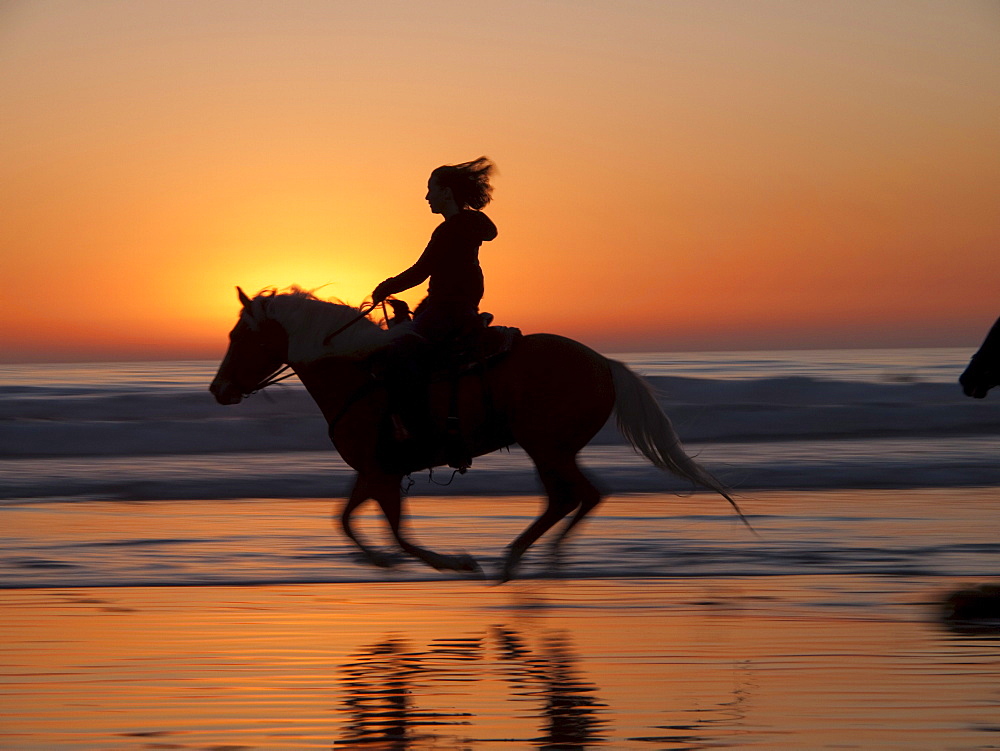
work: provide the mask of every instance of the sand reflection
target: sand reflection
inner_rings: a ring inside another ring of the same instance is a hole
[[[433,739],[437,734],[429,730],[436,726],[469,724],[462,713],[422,710],[423,696],[436,681],[449,679],[448,673],[442,674],[429,664],[429,654],[415,650],[402,639],[388,638],[364,649],[342,668],[342,685],[345,695],[343,708],[349,719],[345,722],[341,738],[344,743],[374,745],[388,749],[407,749],[416,741]]]
[[[581,675],[569,634],[564,631],[549,632],[543,636],[541,650],[533,651],[521,634],[512,629],[497,627],[493,634],[499,648],[500,665],[514,697],[540,703],[541,732],[535,742],[542,748],[571,748],[603,740],[602,732],[608,721],[603,715],[608,707],[597,698],[597,687]]]
[[[342,668],[343,710],[347,717],[339,741],[344,744],[402,750],[418,747],[441,737],[441,726],[470,726],[476,713],[447,704],[454,701],[477,705],[476,697],[498,680],[505,684],[512,715],[533,717],[537,725],[537,736],[519,739],[541,749],[572,749],[603,742],[607,707],[598,697],[598,687],[583,675],[569,634],[564,631],[547,631],[539,636],[537,647],[521,632],[506,626],[496,626],[478,635],[436,640],[420,649],[404,638],[389,636],[359,651]],[[462,734],[452,730],[450,737]]]

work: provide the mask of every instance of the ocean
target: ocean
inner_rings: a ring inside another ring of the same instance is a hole
[[[0,365],[0,587],[322,581],[428,576],[421,568],[379,573],[357,563],[339,532],[327,521],[332,501],[348,492],[353,474],[328,443],[325,422],[300,384],[292,378],[236,406],[218,406],[206,390],[218,364],[209,361]],[[578,575],[654,575],[678,570],[671,555],[650,569],[648,552],[668,536],[683,550],[698,552],[701,569],[717,575],[748,571],[774,573],[790,557],[816,550],[818,517],[798,518],[812,491],[1000,487],[1000,398],[973,400],[963,396],[956,380],[972,353],[964,348],[763,352],[610,354],[649,378],[689,452],[731,488],[755,526],[795,527],[801,540],[778,555],[748,535],[733,546],[734,523],[725,501],[658,472],[624,445],[613,426],[606,426],[582,455],[582,464],[611,497],[585,535],[613,521],[616,532],[576,562]],[[530,461],[517,447],[478,459],[462,477],[445,470],[415,474],[410,494],[414,526],[443,524],[441,535],[470,543],[479,538],[492,556],[537,513],[539,489]],[[237,515],[252,511],[253,524],[222,533],[216,513],[222,501]],[[804,500],[795,511],[778,512],[756,499],[773,492],[793,492]],[[918,564],[876,544],[869,554],[889,568]],[[462,511],[473,501],[496,516],[489,531]],[[654,525],[634,497],[662,497]],[[885,527],[884,508],[857,523]],[[982,568],[980,558],[957,565],[959,570]],[[828,552],[831,567],[844,551],[836,546]],[[309,524],[287,524],[292,510]],[[960,555],[945,543],[944,558]],[[934,514],[910,511],[925,522]],[[641,508],[633,520],[625,508]]]

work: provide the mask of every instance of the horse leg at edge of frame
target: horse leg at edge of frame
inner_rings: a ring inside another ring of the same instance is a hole
[[[342,529],[347,537],[355,544],[368,562],[383,568],[390,568],[400,561],[390,553],[376,549],[366,544],[356,533],[351,524],[351,516],[357,507],[372,497],[367,481],[359,474],[356,478],[355,484],[348,499],[343,508],[340,519]]]
[[[402,501],[399,478],[388,478],[383,482],[379,482],[371,495],[379,504],[396,541],[404,552],[422,561],[436,570],[451,570],[465,572],[481,573],[481,568],[474,558],[466,554],[448,555],[438,553],[411,543],[401,533],[402,509]]]
[[[536,462],[538,473],[548,497],[548,502],[545,510],[530,526],[508,546],[508,552],[501,569],[497,583],[504,583],[512,578],[521,558],[530,546],[547,531],[576,508],[579,503],[573,496],[573,482],[572,473],[564,462],[559,465],[540,465]],[[575,465],[575,459],[571,457],[569,465],[579,472]]]

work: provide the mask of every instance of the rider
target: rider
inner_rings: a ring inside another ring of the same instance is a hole
[[[484,281],[478,255],[482,242],[494,240],[498,229],[482,210],[491,201],[492,187],[489,182],[496,166],[485,156],[463,164],[442,166],[431,172],[426,196],[431,212],[444,216],[444,221],[435,229],[425,250],[411,267],[379,284],[371,295],[375,305],[390,295],[397,294],[418,285],[429,277],[428,294],[416,309],[412,330],[421,342],[439,346],[448,344],[478,324],[479,304],[484,294]],[[410,437],[399,416],[413,406],[413,400],[425,399],[426,385],[421,383],[423,371],[419,366],[420,355],[414,351],[413,338],[390,347],[393,366],[386,371],[396,436],[400,441]]]

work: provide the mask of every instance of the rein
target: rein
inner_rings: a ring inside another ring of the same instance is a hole
[[[291,377],[296,374],[293,372],[281,375],[285,371],[289,369],[290,365],[285,364],[262,380],[248,392],[244,394],[245,398],[257,393],[267,387]]]
[[[366,317],[377,307],[378,303],[373,303],[365,310],[361,310],[358,316],[355,317],[349,321],[340,328],[328,335],[323,340],[323,346],[328,345],[330,341],[350,327]],[[385,304],[383,300],[383,312],[385,312]]]

